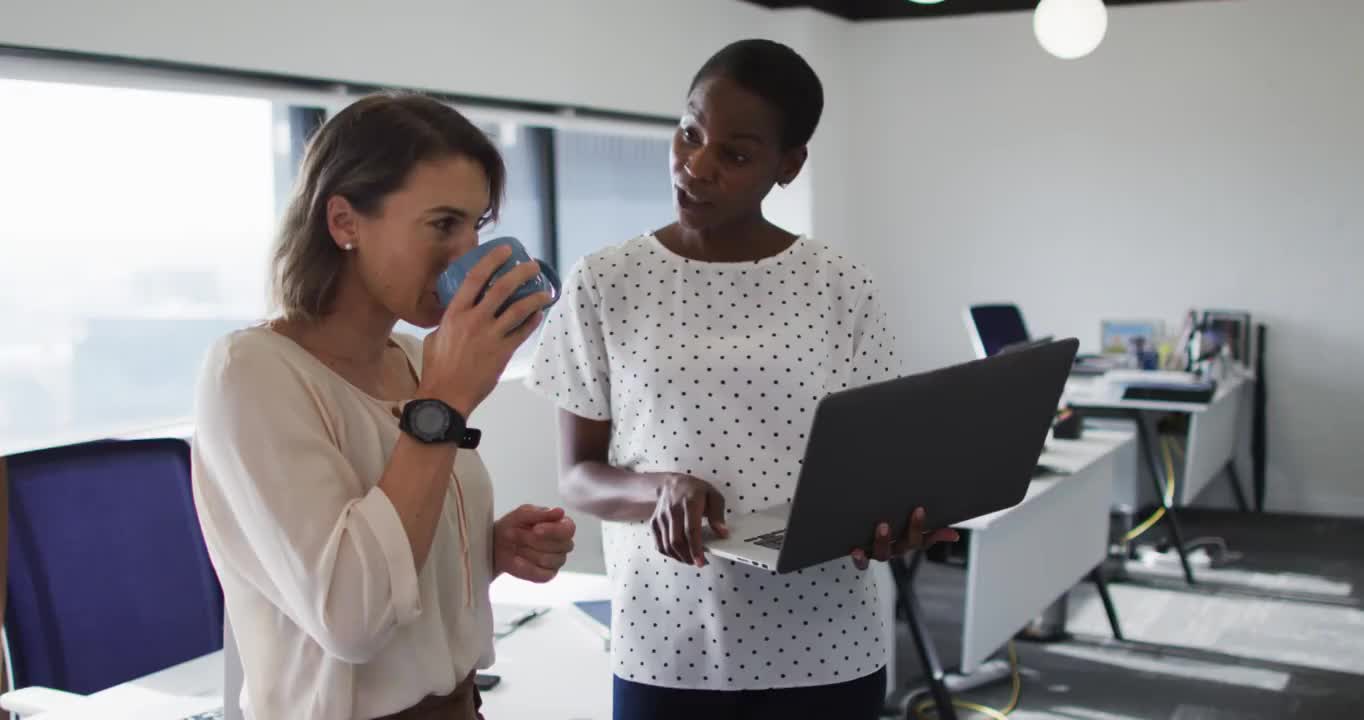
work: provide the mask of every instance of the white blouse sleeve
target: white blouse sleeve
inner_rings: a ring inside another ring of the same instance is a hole
[[[206,538],[219,563],[225,563],[309,635],[327,653],[348,663],[365,663],[383,648],[397,627],[415,620],[421,612],[417,572],[409,541],[394,505],[378,487],[360,493],[364,485],[336,444],[331,421],[298,371],[271,352],[219,343],[207,357],[197,397],[194,447],[196,496]]]
[[[871,278],[867,277],[863,286],[863,293],[855,311],[852,368],[849,383],[853,386],[860,386],[897,378],[905,374],[903,364],[895,349],[896,340],[888,325],[888,320],[880,301],[879,292]]]
[[[561,409],[591,420],[611,420],[609,359],[603,330],[602,303],[591,271],[585,259],[576,264],[564,284],[564,295],[552,309],[542,333],[526,383],[529,388],[552,399]]]

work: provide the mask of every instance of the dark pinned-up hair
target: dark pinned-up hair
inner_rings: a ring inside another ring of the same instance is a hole
[[[816,73],[800,55],[786,45],[765,39],[747,39],[730,44],[711,57],[696,74],[691,85],[692,90],[704,80],[717,76],[725,77],[768,102],[778,112],[782,122],[780,141],[783,151],[801,147],[809,142],[818,124],[824,104],[822,85]]]

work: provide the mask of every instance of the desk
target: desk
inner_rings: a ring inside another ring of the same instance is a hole
[[[1157,501],[1165,510],[1164,518],[1180,557],[1186,581],[1194,585],[1195,579],[1186,554],[1175,506],[1189,503],[1225,469],[1239,508],[1243,511],[1249,510],[1235,467],[1238,430],[1253,382],[1242,375],[1234,374],[1220,382],[1212,400],[1206,404],[1124,400],[1111,397],[1102,392],[1103,382],[1098,378],[1073,378],[1067,385],[1065,399],[1071,406],[1083,410],[1098,410],[1130,417],[1135,423],[1138,431],[1140,450],[1155,488]],[[1174,479],[1167,477],[1156,443],[1155,417],[1163,413],[1183,413],[1191,416],[1182,476],[1172,504],[1165,503],[1165,488]]]
[[[1081,440],[1050,440],[1038,461],[1061,472],[1034,478],[1024,499],[1016,506],[955,525],[970,532],[960,673],[968,676],[1035,617],[1086,576],[1098,584],[1116,638],[1123,639],[1104,578],[1097,571],[1108,551],[1110,499],[1115,475],[1136,467],[1130,455],[1136,450],[1133,433],[1114,430],[1087,430]],[[938,707],[938,718],[953,719],[946,677],[925,627],[913,588],[913,578],[923,555],[916,552],[907,566],[901,558],[892,564],[915,644]]]
[[[568,720],[610,720],[612,715],[613,674],[609,657],[601,636],[595,633],[571,605],[573,601],[606,599],[610,597],[609,583],[604,575],[562,573],[553,582],[542,586],[508,577],[499,578],[492,586],[493,602],[497,604],[554,606],[551,610],[497,641],[495,665],[487,671],[502,676],[502,681],[496,688],[483,694],[483,713],[491,720],[545,718]]]
[[[108,720],[177,720],[197,712],[205,712],[221,706],[224,677],[223,653],[218,651],[78,699],[53,710],[33,716],[31,720],[86,720],[93,717]]]
[[[609,598],[606,577],[563,572],[553,582],[541,586],[508,577],[499,578],[491,587],[492,601],[498,605],[551,605],[552,609],[496,642],[497,661],[489,671],[502,676],[502,684],[483,695],[485,714],[498,720],[551,717],[564,720],[610,720],[613,682],[609,658],[601,640],[584,621],[573,615],[572,601]],[[221,707],[225,673],[223,652],[219,651],[129,682],[95,693],[52,711],[35,716],[30,720],[178,720],[194,713]]]
[[[1039,461],[1069,474],[1041,476],[1033,481],[1024,500],[1015,507],[961,523],[956,527],[970,531],[961,671],[968,674],[1006,642],[1023,626],[1105,560],[1109,543],[1109,501],[1120,458],[1129,458],[1135,441],[1129,432],[1092,430],[1076,441],[1053,440]]]

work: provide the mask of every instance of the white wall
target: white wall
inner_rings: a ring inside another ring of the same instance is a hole
[[[970,358],[959,310],[970,302],[1005,299],[1019,302],[1035,334],[1071,334],[1095,346],[1101,317],[1158,317],[1174,323],[1186,307],[1243,307],[1268,324],[1269,421],[1268,506],[1274,510],[1364,515],[1364,371],[1364,31],[1364,4],[1356,0],[1244,0],[1127,6],[1110,9],[1109,35],[1094,56],[1068,63],[1045,56],[1032,37],[1029,13],[875,24],[858,29],[850,60],[858,110],[851,125],[850,221],[857,256],[877,268],[898,321],[902,344],[917,369]]]
[[[775,188],[763,207],[768,218],[789,231],[811,235],[823,242],[840,246],[846,246],[845,195],[848,175],[849,125],[857,109],[852,98],[852,89],[846,79],[849,66],[847,49],[850,38],[857,31],[854,24],[809,11],[787,10],[772,14],[772,19],[764,29],[764,35],[787,43],[799,51],[820,77],[825,97],[824,111],[810,147],[810,156],[800,176],[787,189]]]
[[[853,23],[827,20],[821,23],[803,22],[793,28],[788,41],[803,53],[821,79],[825,98],[824,112],[810,147],[810,159],[801,180],[808,185],[809,231],[820,241],[842,248],[849,248],[850,211],[849,196],[858,176],[850,158],[854,118],[862,111],[852,79],[856,68],[850,53],[853,44],[863,31],[862,26]]]
[[[232,2],[133,0],[111,3],[95,0],[0,0],[0,44],[48,48],[462,93],[488,97],[549,102],[668,116],[680,111],[687,81],[707,56],[730,41],[753,35],[783,40],[804,35],[806,25],[839,24],[815,12],[775,12],[732,0],[570,0],[547,2],[540,0],[396,0],[387,4],[357,0],[293,0],[285,3],[257,0]]]
[[[757,31],[765,12],[725,0],[698,0],[684,4],[645,0],[592,0],[588,2],[542,2],[538,0],[397,0],[388,4],[356,0],[294,0],[282,3],[260,0],[232,2],[133,0],[111,3],[92,0],[0,1],[0,43],[71,50],[353,81],[450,91],[494,97],[548,101],[649,113],[674,113],[689,72],[713,49],[743,33]],[[723,12],[723,22],[706,21]]]

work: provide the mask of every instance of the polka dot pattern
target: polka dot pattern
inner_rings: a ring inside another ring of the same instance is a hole
[[[587,418],[612,421],[609,462],[641,472],[682,472],[708,481],[724,494],[729,517],[791,501],[816,403],[829,392],[895,377],[902,372],[868,273],[827,247],[804,237],[776,256],[750,263],[702,263],[677,256],[649,235],[587,257],[566,277],[564,295],[546,323],[527,384],[566,410]],[[684,565],[657,553],[648,523],[605,523],[603,529],[607,566],[613,589],[612,655],[615,673],[624,679],[666,687],[729,690],[804,686],[844,682],[873,672],[887,661],[873,578],[843,559],[783,576],[714,557],[705,569]]]

